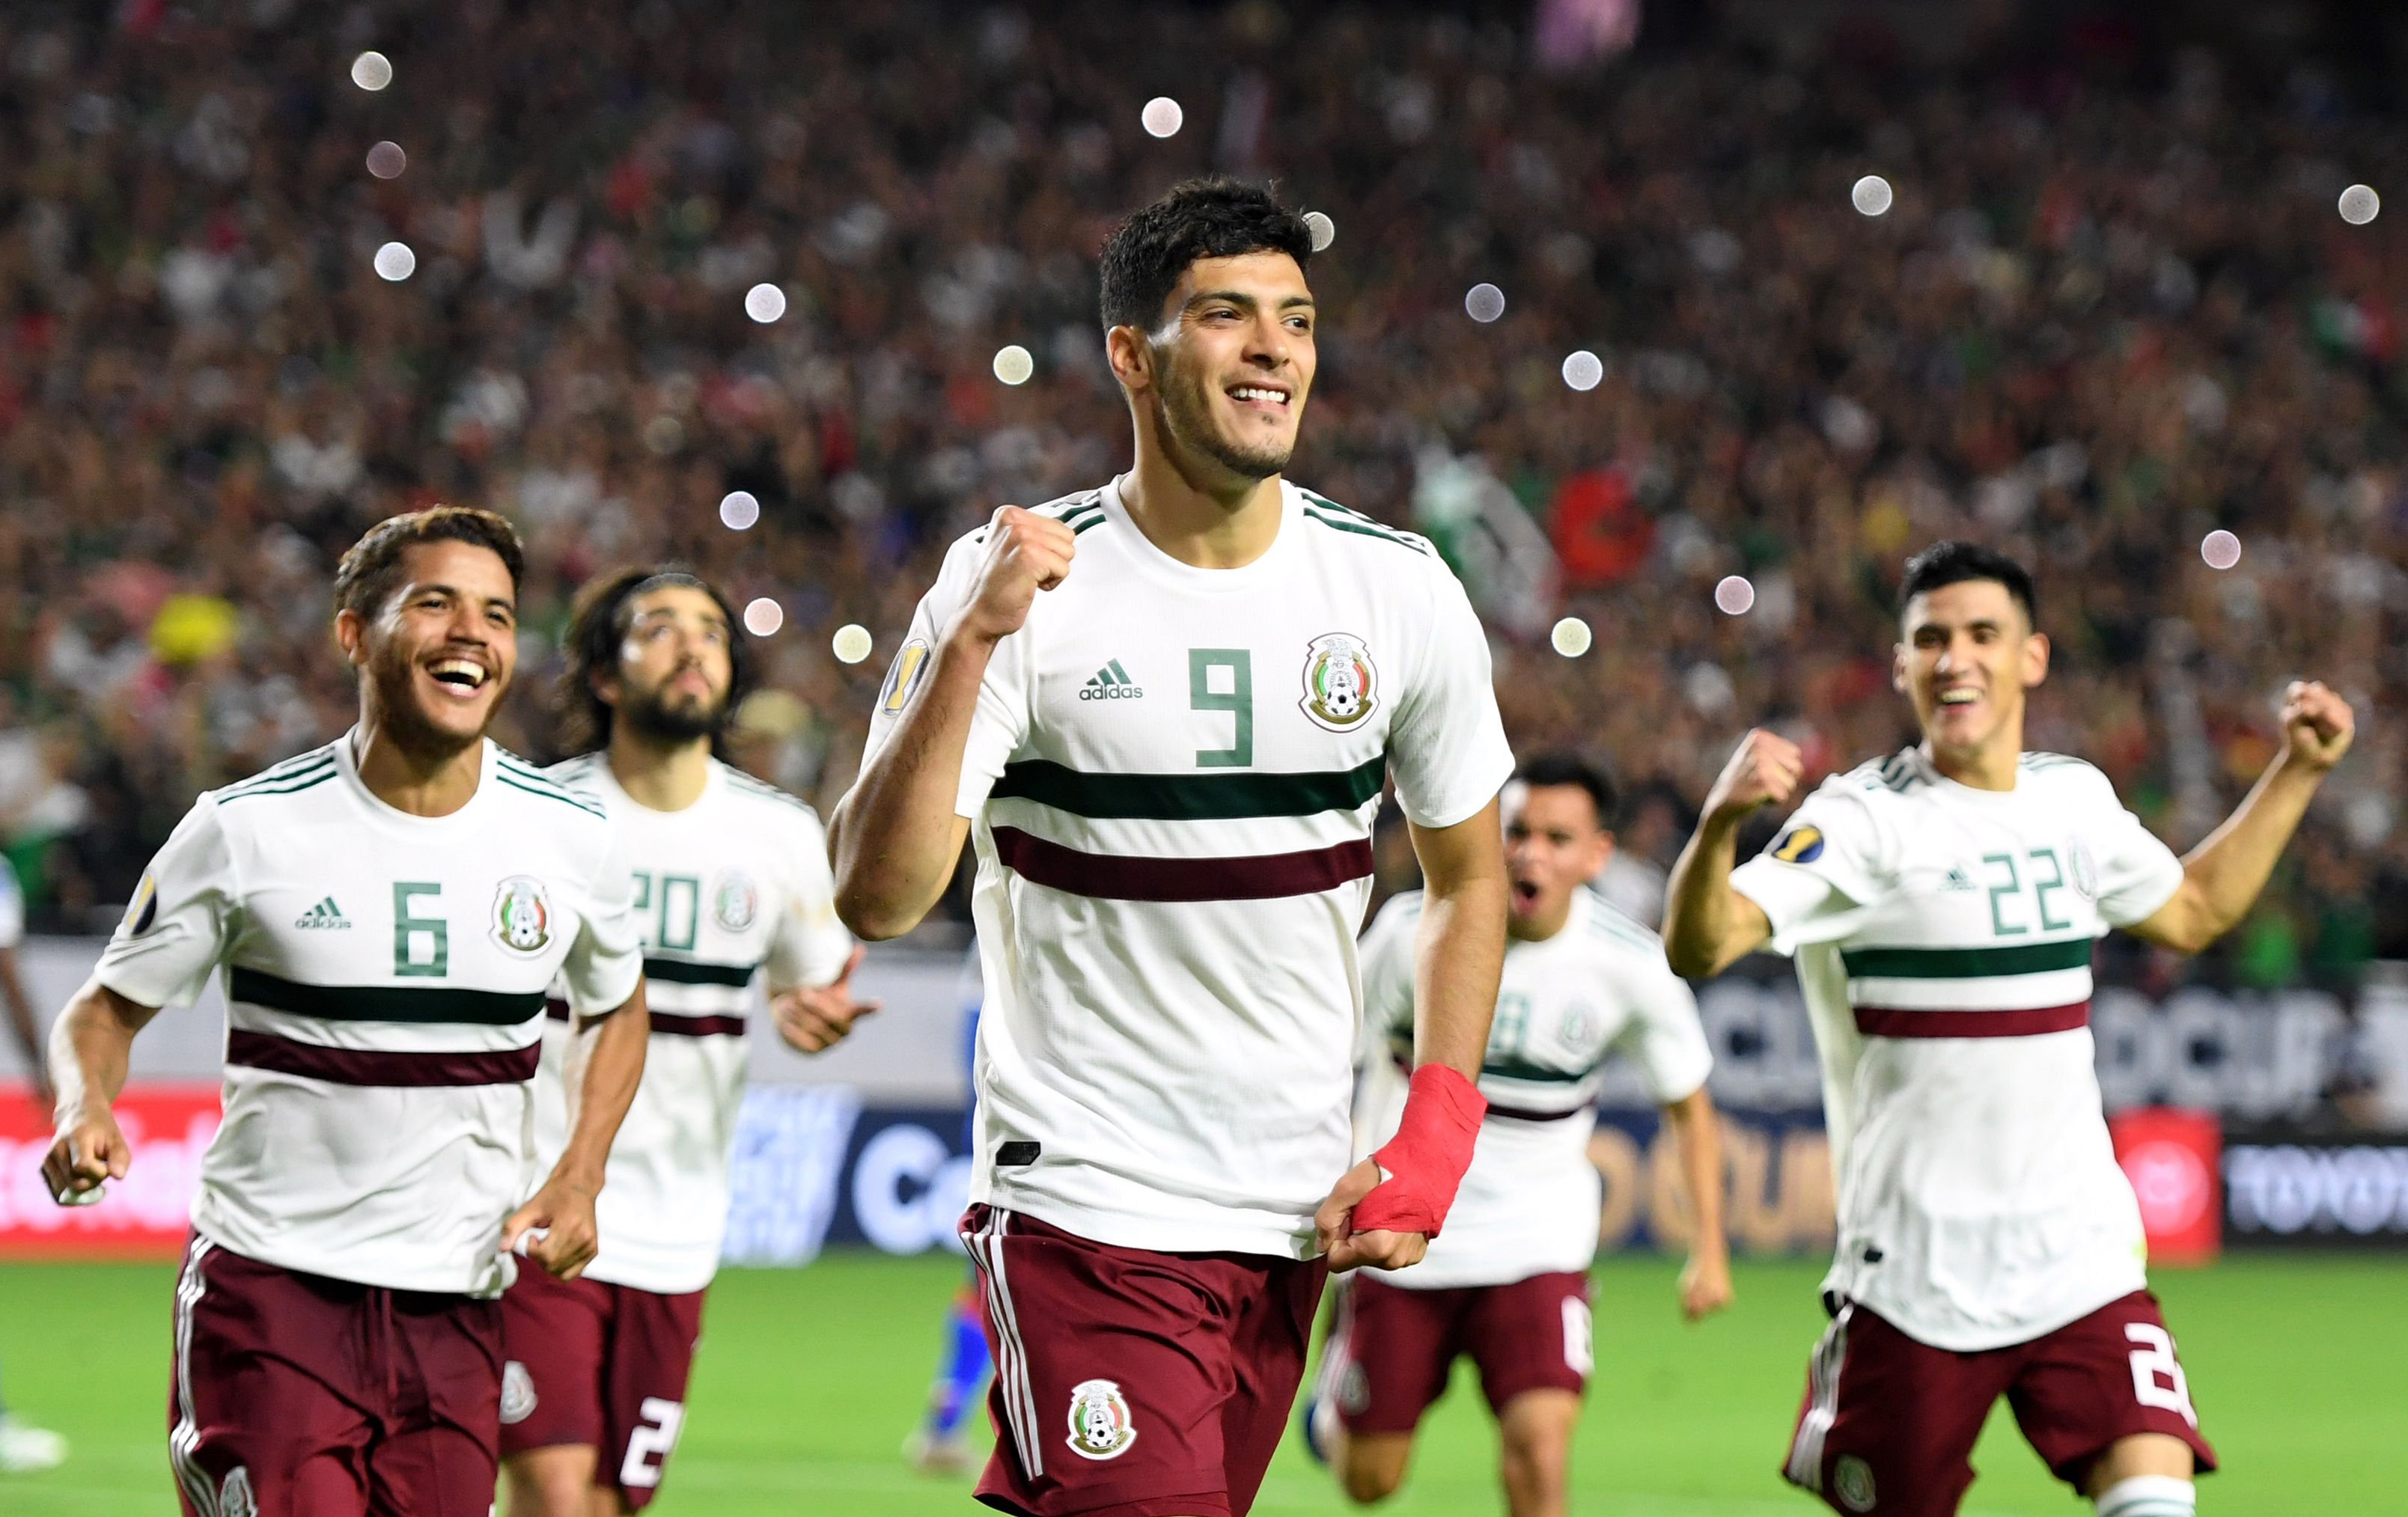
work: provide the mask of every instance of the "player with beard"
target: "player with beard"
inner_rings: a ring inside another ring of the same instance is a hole
[[[573,607],[556,703],[572,757],[546,773],[600,805],[618,825],[631,868],[652,1011],[646,1072],[612,1153],[597,1211],[601,1252],[575,1281],[524,1275],[504,1298],[505,1383],[501,1413],[512,1517],[614,1517],[650,1504],[679,1433],[706,1289],[716,1271],[728,1208],[728,1168],[746,1068],[748,1019],[765,979],[775,1025],[790,1044],[809,1053],[829,1047],[871,1006],[852,1001],[846,981],[860,952],[835,917],[824,832],[810,807],[714,756],[729,713],[750,685],[750,648],[724,594],[679,568],[630,567],[589,580]],[[555,999],[537,1089],[537,1151],[546,1158],[569,1139],[573,1076],[591,1034]]]
[[[514,1249],[563,1279],[592,1259],[605,1160],[643,1067],[646,1019],[628,871],[607,817],[484,736],[515,670],[521,546],[507,522],[485,511],[439,507],[381,522],[344,556],[335,580],[336,637],[359,675],[359,723],[332,743],[199,798],[153,861],[97,967],[51,1031],[59,1129],[42,1169],[62,1205],[94,1198],[135,1157],[111,1116],[134,1038],[164,1005],[192,1003],[222,969],[228,1023],[222,1123],[202,1160],[190,1243],[175,1298],[169,1454],[187,1517],[238,1512],[485,1517],[494,1494],[502,1379],[500,1295],[515,1273]],[[549,984],[599,1025],[581,1074],[575,1128],[530,1198],[525,1142]]]
[[[978,1496],[1010,1512],[1218,1517],[1249,1510],[1294,1396],[1326,1269],[1412,1265],[1444,1221],[1485,1109],[1476,1088],[1503,952],[1506,885],[1496,799],[1512,766],[1490,682],[1486,640],[1460,585],[1425,539],[1388,528],[1283,479],[1316,368],[1310,233],[1298,216],[1258,188],[1213,179],[1182,184],[1115,230],[1101,255],[1105,347],[1135,423],[1135,466],[1104,485],[1032,510],[1009,506],[953,545],[887,677],[859,780],[835,816],[839,910],[865,937],[904,933],[939,899],[968,837],[979,860],[973,900],[986,984],[976,1060],[975,1165],[964,1235],[981,1272],[998,1369],[988,1400],[1000,1435]],[[1415,1067],[1396,1139],[1352,1168],[1350,1109],[1359,1000],[1354,938],[1369,894],[1371,823],[1392,776],[1427,881],[1417,937]]]

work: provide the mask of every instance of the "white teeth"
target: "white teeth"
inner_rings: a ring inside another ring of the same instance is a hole
[[[1939,698],[1942,705],[1960,705],[1971,704],[1980,699],[1978,692],[1968,690],[1943,692]]]
[[[1234,396],[1242,400],[1258,400],[1284,404],[1288,396],[1283,392],[1256,387],[1240,387],[1231,392]]]
[[[474,662],[463,659],[452,659],[439,662],[432,666],[431,673],[439,680],[451,675],[464,676],[471,688],[480,687],[485,678],[485,670]]]

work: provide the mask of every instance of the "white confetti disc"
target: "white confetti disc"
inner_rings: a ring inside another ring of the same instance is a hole
[[[1867,175],[1856,181],[1851,190],[1852,204],[1858,212],[1869,217],[1879,217],[1890,209],[1894,202],[1894,192],[1889,182],[1879,175]]]
[[[1715,605],[1725,613],[1735,616],[1743,614],[1752,608],[1756,599],[1756,591],[1751,581],[1742,576],[1731,575],[1724,578],[1717,584],[1714,591]]]
[[[724,526],[737,531],[748,530],[759,521],[761,510],[757,497],[748,491],[737,490],[724,495],[719,505],[719,517]]]
[[[1499,319],[1505,310],[1506,299],[1501,290],[1493,283],[1482,282],[1471,287],[1465,298],[1465,310],[1474,321],[1484,323],[1491,323]]]
[[[379,51],[369,50],[357,55],[351,67],[350,77],[357,87],[369,92],[380,92],[390,85],[394,77],[393,65],[388,58]]]
[[[1034,358],[1027,349],[1015,343],[999,349],[994,358],[992,366],[995,377],[1004,384],[1016,387],[1025,383],[1034,375]]]
[[[784,292],[774,283],[763,282],[752,286],[745,294],[744,307],[747,315],[757,323],[767,324],[779,321],[786,312],[788,302]]]
[[[1148,101],[1141,111],[1140,118],[1144,130],[1155,138],[1168,138],[1179,132],[1183,122],[1183,109],[1177,101],[1168,96],[1158,96]]]
[[[381,245],[374,255],[373,265],[377,274],[387,281],[398,282],[408,279],[415,270],[417,261],[413,250],[399,241],[390,241]]]
[[[1560,368],[1565,384],[1575,391],[1585,392],[1593,390],[1600,383],[1604,374],[1604,365],[1601,359],[1592,351],[1581,349],[1567,356]]]
[[[837,630],[832,640],[832,651],[839,661],[848,665],[857,665],[868,657],[873,648],[873,638],[867,629],[857,623],[849,623]]]
[[[2353,225],[2364,225],[2374,220],[2380,211],[2380,197],[2372,188],[2364,184],[2353,184],[2344,191],[2339,199],[2339,212],[2344,220]]]
[[[1577,617],[1567,616],[1557,621],[1551,629],[1550,641],[1555,651],[1568,658],[1576,658],[1589,651],[1593,642],[1593,633],[1588,623]]]
[[[1311,250],[1317,253],[1325,250],[1334,243],[1336,233],[1334,220],[1325,213],[1316,210],[1306,212],[1302,219],[1311,236]]]
[[[2241,544],[2236,535],[2227,530],[2219,529],[2208,533],[2202,540],[2200,551],[2202,558],[2209,566],[2219,571],[2228,570],[2238,565],[2242,552]]]
[[[744,608],[742,619],[747,631],[756,637],[767,637],[777,632],[783,624],[783,610],[777,601],[767,596],[752,599]]]
[[[392,179],[403,173],[407,166],[407,154],[396,143],[387,140],[378,142],[369,149],[366,160],[366,166],[372,175],[380,179]]]

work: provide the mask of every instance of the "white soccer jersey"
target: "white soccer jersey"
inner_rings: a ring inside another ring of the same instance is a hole
[[[2106,777],[2077,758],[2027,752],[2012,792],[1974,790],[1943,777],[1913,748],[1823,782],[1764,854],[1740,866],[1732,880],[1770,920],[1773,951],[1793,954],[1822,1057],[1839,1207],[1837,1254],[1826,1289],[1864,1303],[1921,1342],[1968,1352],[2031,1340],[2144,1285],[2144,1242],[2135,1197],[2115,1162],[2104,1121],[2087,1019],[2093,939],[2154,913],[2182,882],[2180,862],[2122,806]]]
[[[11,863],[0,856],[0,949],[13,949],[21,943],[24,936],[25,905],[22,888]]]
[[[728,1166],[747,1064],[747,1026],[764,970],[770,991],[827,983],[842,971],[853,942],[836,917],[824,835],[815,813],[805,803],[713,760],[700,797],[683,811],[660,812],[631,800],[598,753],[569,760],[545,772],[564,785],[599,801],[619,827],[624,853],[634,873],[635,913],[643,946],[651,1035],[642,1080],[610,1152],[595,1211],[601,1250],[585,1272],[591,1278],[668,1295],[702,1290],[715,1274],[729,1208]],[[555,1002],[556,1019],[548,1023],[536,1095],[538,1181],[566,1144],[568,1099],[562,1070],[569,1032],[566,1009]]]
[[[1586,1152],[1607,1065],[1617,1054],[1634,1063],[1651,1097],[1664,1105],[1684,1098],[1703,1086],[1713,1062],[1692,993],[1667,963],[1660,940],[1586,889],[1580,889],[1564,927],[1543,941],[1509,940],[1496,1012],[1477,1087],[1491,1105],[1445,1226],[1420,1264],[1381,1278],[1401,1288],[1502,1285],[1542,1273],[1586,1270],[1594,1260],[1602,1196],[1600,1179]],[[1415,939],[1424,898],[1415,891],[1390,900],[1365,937],[1362,951],[1367,1024],[1364,1078],[1357,1100],[1357,1154],[1370,1154],[1393,1137],[1402,1117],[1412,1046]]]
[[[1477,814],[1499,791],[1512,766],[1494,698],[1485,637],[1458,582],[1424,539],[1384,527],[1289,484],[1273,545],[1252,565],[1222,571],[1184,565],[1151,544],[1128,517],[1115,483],[1041,508],[1077,532],[1077,558],[1065,583],[1037,597],[1025,626],[997,646],[978,699],[956,809],[971,820],[979,866],[974,902],[984,971],[972,1196],[1121,1247],[1312,1255],[1313,1209],[1349,1165],[1353,1053],[1360,1010],[1354,944],[1370,888],[1370,830],[1386,773],[1416,823],[1449,826]],[[891,671],[868,739],[875,752],[923,679],[931,651],[973,591],[986,532],[955,542]]]
[[[100,983],[145,1007],[191,1003],[221,967],[229,1014],[222,1125],[204,1157],[192,1217],[195,1230],[236,1253],[292,1269],[379,1287],[494,1295],[511,1274],[496,1252],[501,1224],[523,1195],[546,986],[560,977],[580,1011],[608,1012],[633,995],[641,972],[624,861],[603,811],[487,741],[474,797],[448,817],[417,817],[384,805],[359,780],[351,734],[241,783],[202,794],[152,863],[95,972]]]

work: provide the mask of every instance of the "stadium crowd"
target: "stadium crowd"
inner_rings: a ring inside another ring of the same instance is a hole
[[[2408,184],[2397,122],[2360,116],[2311,72],[2268,84],[2203,52],[2147,69],[2080,45],[1953,75],[1845,50],[1798,64],[1727,43],[1553,69],[1508,25],[1351,6],[960,7],[891,0],[807,8],[740,0],[702,26],[670,5],[237,6],[10,6],[0,24],[0,837],[49,921],[80,927],[122,899],[192,794],[322,740],[351,719],[351,685],[324,632],[332,560],[373,519],[436,499],[493,506],[517,520],[531,549],[511,746],[549,753],[542,703],[570,593],[598,567],[675,555],[783,608],[738,739],[746,763],[826,808],[849,782],[885,661],[945,543],[1004,501],[1030,504],[1099,481],[1125,459],[1126,418],[1100,355],[1091,258],[1115,216],[1189,172],[1269,177],[1336,227],[1314,268],[1323,367],[1293,476],[1342,503],[1433,534],[1459,559],[1495,631],[1498,694],[1516,742],[1610,751],[1628,788],[1625,846],[1660,866],[1741,730],[1777,718],[1825,768],[1896,747],[1913,728],[1888,680],[1888,588],[1904,555],[1939,535],[1976,535],[2034,565],[2057,659],[2032,741],[2096,760],[2178,848],[2197,840],[2273,752],[2272,700],[2294,674],[2330,680],[2366,712],[2360,742],[2252,923],[2204,971],[2252,983],[2353,980],[2372,957],[2408,957],[2408,750],[2393,713],[2408,699],[2407,261],[2392,218],[2353,227],[2333,208],[2345,183]],[[857,621],[882,640],[859,665],[831,656],[830,634]],[[1558,613],[1585,618],[1595,647],[1567,659],[1546,637]],[[1139,124],[1151,95],[1179,98],[1184,125],[1159,141]],[[1034,352],[1032,382],[999,384],[990,364],[1005,342]],[[1886,215],[1860,214],[1850,185],[1875,173],[1896,187]],[[2201,563],[2201,537],[2222,526],[2244,550],[2229,573]],[[351,61],[371,47],[393,61],[389,88],[361,89]],[[1473,321],[1464,293],[1481,280],[1505,293],[1500,320]],[[736,490],[758,500],[758,524],[731,531],[718,508]],[[1745,615],[1715,608],[1727,575],[1752,581]],[[401,281],[372,266],[389,240],[415,254]],[[750,319],[748,289],[782,291],[780,320]],[[1585,391],[1564,377],[1576,350],[1600,357]]]

